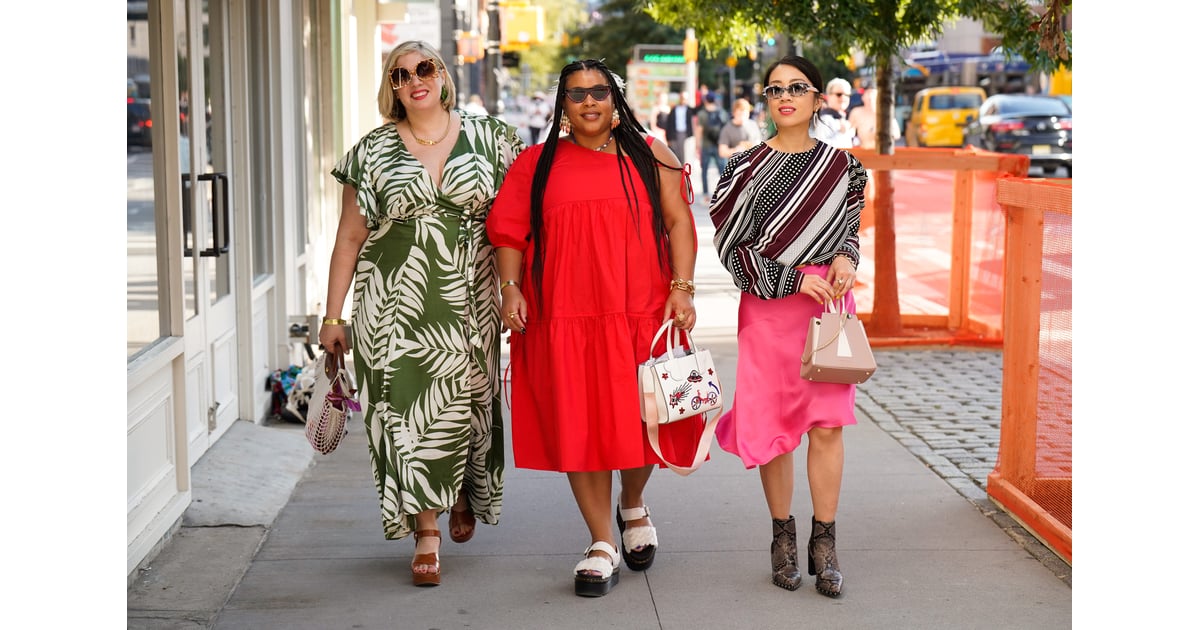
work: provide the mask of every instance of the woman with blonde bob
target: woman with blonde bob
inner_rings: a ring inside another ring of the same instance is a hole
[[[465,542],[473,536],[476,520],[498,524],[503,487],[504,443],[499,391],[499,325],[496,271],[492,248],[486,238],[484,223],[507,169],[524,147],[515,128],[499,120],[455,109],[456,93],[450,74],[436,50],[426,42],[408,41],[393,49],[384,62],[377,104],[385,122],[362,137],[337,163],[331,173],[343,185],[342,210],[330,263],[326,315],[318,338],[325,351],[346,353],[350,350],[345,327],[353,326],[355,378],[363,401],[363,412],[385,538],[395,540],[416,533],[416,550],[411,569],[415,586],[432,586],[440,583],[438,514],[449,511],[449,532],[454,542]],[[344,302],[353,282],[353,322],[342,320]]]

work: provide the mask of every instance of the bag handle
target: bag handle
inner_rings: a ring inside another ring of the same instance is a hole
[[[340,349],[340,344],[335,344],[333,351],[331,351],[322,347],[326,359],[323,363],[325,374],[332,382],[340,371],[345,368],[344,359],[344,355]]]
[[[835,314],[839,323],[839,328],[837,332],[829,337],[830,338],[818,347],[816,343],[810,344],[812,351],[806,355],[802,355],[802,363],[808,363],[816,352],[824,349],[829,346],[838,339],[844,329],[846,318],[844,296],[838,300],[839,306],[835,309],[833,299],[826,303],[823,313]]]
[[[682,476],[687,476],[699,469],[709,454],[717,423],[723,411],[723,405],[700,416],[705,418],[705,427],[698,442],[697,451],[690,466],[686,467],[677,466],[666,459],[661,452],[659,437],[659,426],[658,409],[653,393],[647,393],[643,391],[644,402],[643,407],[648,410],[645,420],[648,441],[656,455],[673,471]]]
[[[667,319],[660,327],[652,341],[648,351],[649,355],[648,360],[653,361],[654,357],[654,350],[659,340],[669,329],[673,329],[671,334],[666,337],[666,348],[667,356],[672,356],[672,352],[678,344],[679,329],[672,326],[673,319]],[[688,335],[687,339],[690,348],[695,346],[692,343],[690,335]]]
[[[322,364],[325,375],[330,382],[330,388],[325,397],[336,404],[345,403],[352,411],[360,411],[361,408],[356,398],[357,391],[353,386],[350,376],[345,366],[345,357],[339,350],[341,344],[335,344],[335,351],[324,350]]]

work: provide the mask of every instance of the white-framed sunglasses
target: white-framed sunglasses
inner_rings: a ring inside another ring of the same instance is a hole
[[[785,87],[774,85],[768,86],[763,89],[762,95],[769,99],[780,99],[786,93],[795,98],[803,96],[809,92],[819,93],[819,91],[811,85],[803,82],[793,82]]]

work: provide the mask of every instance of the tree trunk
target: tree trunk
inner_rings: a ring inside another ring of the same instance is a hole
[[[877,170],[872,173],[875,190],[875,269],[874,298],[869,331],[876,336],[899,336],[902,330],[898,298],[894,194],[891,170]],[[876,128],[878,152],[882,155],[894,155],[894,142],[891,133],[895,112],[895,86],[891,54],[879,54],[875,61],[877,91],[878,95]]]

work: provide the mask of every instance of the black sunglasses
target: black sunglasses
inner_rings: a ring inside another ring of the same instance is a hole
[[[437,76],[438,70],[438,65],[434,59],[428,58],[417,63],[413,71],[407,69],[402,67],[394,68],[390,71],[389,76],[394,87],[403,87],[409,84],[412,80],[414,76],[424,81],[428,81]]]
[[[778,99],[782,98],[785,92],[794,98],[802,97],[810,91],[815,92],[820,92],[815,88],[807,83],[799,82],[794,82],[785,87],[774,85],[768,86],[763,89],[762,95],[769,99]]]
[[[607,99],[611,92],[611,87],[607,85],[599,85],[588,88],[570,88],[565,90],[565,96],[575,103],[583,103],[589,94],[593,99],[599,102]]]

